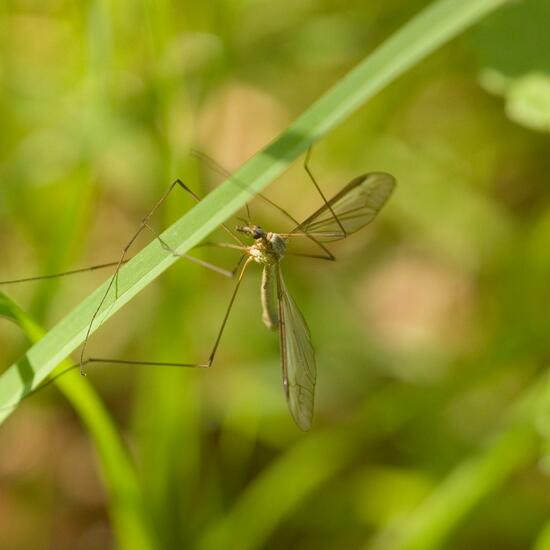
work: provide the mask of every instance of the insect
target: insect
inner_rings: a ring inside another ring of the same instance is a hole
[[[283,387],[290,414],[299,428],[305,431],[309,430],[312,424],[316,378],[316,361],[309,328],[302,313],[288,291],[282,274],[281,263],[285,255],[303,256],[329,260],[336,259],[325,244],[344,239],[370,223],[388,200],[396,185],[395,177],[383,172],[373,172],[364,174],[352,180],[328,201],[323,194],[308,166],[309,150],[303,166],[323,199],[323,205],[300,224],[287,212],[261,194],[259,196],[279,209],[297,225],[289,232],[271,232],[251,223],[249,208],[246,223],[235,228],[236,233],[223,223],[222,228],[234,239],[232,243],[204,243],[210,245],[233,249],[240,252],[241,256],[236,268],[230,273],[193,256],[177,254],[148,223],[151,217],[173,189],[179,186],[190,194],[198,201],[199,197],[180,180],[176,180],[144,219],[136,233],[124,249],[119,261],[88,268],[93,269],[116,265],[116,270],[101,301],[90,322],[81,352],[79,365],[82,373],[85,365],[92,363],[113,363],[133,365],[147,365],[209,368],[213,362],[226,324],[245,273],[251,264],[259,264],[262,268],[261,291],[262,319],[266,327],[279,333]],[[172,363],[86,357],[85,352],[93,323],[113,285],[116,287],[119,269],[127,260],[126,256],[129,248],[143,230],[149,230],[167,251],[177,256],[182,256],[227,275],[236,275],[236,283],[211,352],[207,360],[202,363]],[[319,248],[320,254],[291,253],[288,249],[289,244],[300,238],[307,238]],[[61,276],[83,271],[75,270],[48,277]],[[244,235],[249,241],[248,245],[239,235]],[[21,282],[28,279],[21,279],[13,282]]]
[[[267,232],[259,226],[241,226],[236,229],[254,239],[254,244],[243,249],[245,259],[241,275],[250,263],[255,262],[263,267],[261,287],[262,319],[267,328],[279,331],[281,361],[284,392],[291,415],[298,426],[305,431],[310,429],[313,415],[316,377],[316,362],[309,329],[303,315],[286,288],[281,268],[281,262],[285,254],[288,242],[294,238],[308,236],[318,243],[340,240],[371,222],[389,197],[395,186],[395,179],[388,174],[379,172],[366,174],[354,179],[323,206],[289,233]]]

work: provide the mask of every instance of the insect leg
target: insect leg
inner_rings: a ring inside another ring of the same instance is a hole
[[[312,149],[310,145],[307,151],[304,160],[303,166],[305,170],[318,192],[331,214],[340,228],[342,232],[342,237],[344,238],[348,235],[343,225],[338,217],[334,211],[331,204],[326,198],[315,178],[309,166],[309,162],[311,157],[311,151]]]
[[[226,312],[224,317],[214,345],[212,350],[208,359],[207,366],[210,367],[214,359],[217,350],[234,302],[243,277],[245,272],[247,268],[253,260],[252,256],[247,257],[241,270],[239,274],[235,288],[232,295]],[[239,262],[239,266],[245,257],[244,254]]]
[[[212,159],[200,151],[192,150],[192,154],[203,161],[208,165],[249,193],[253,197],[257,197],[276,209],[288,219],[294,223],[295,223],[297,228],[301,226],[298,220],[285,209],[263,194],[259,192],[252,192],[233,175]],[[323,258],[329,260],[334,260],[336,259],[332,253],[318,240],[313,236],[304,232],[304,235],[322,249],[324,253]],[[250,213],[247,205],[247,214],[248,218],[247,222],[249,225]]]
[[[218,163],[204,153],[195,149],[191,149],[191,154],[203,162],[211,169],[219,174],[223,177],[230,180],[237,181],[232,174]],[[250,207],[247,201],[245,205],[247,218],[245,224],[250,225],[251,223],[251,216]]]
[[[75,274],[87,272],[101,269],[118,265],[118,262],[110,262],[108,263],[100,264],[72,270],[53,274],[43,275],[10,280],[0,281],[0,285],[4,285],[28,282],[36,281],[40,280],[58,278]],[[125,263],[130,260],[125,260],[124,264]]]
[[[196,257],[185,254],[178,253],[178,252],[167,244],[162,238],[157,231],[148,224],[146,224],[146,228],[152,233],[159,242],[162,248],[176,257],[185,258],[195,263],[227,277],[232,277],[233,273],[211,263]]]
[[[334,261],[335,257],[331,255],[332,256],[317,254],[302,253],[296,252],[287,252],[289,251],[285,252],[285,256],[305,257],[310,258],[326,260],[330,261]]]
[[[121,266],[127,261],[126,256],[130,248],[142,232],[147,228],[149,220],[168,197],[175,187],[178,186],[190,194],[195,200],[200,201],[199,197],[179,179],[176,179],[168,188],[153,207],[142,220],[138,229],[124,248],[116,266],[115,272],[110,281],[105,292],[92,316],[86,332],[80,355],[80,370],[82,375],[85,375],[84,368],[84,355],[88,342],[93,324],[103,305],[111,289],[114,284],[115,289],[115,293],[118,297],[118,277]],[[239,238],[235,236],[239,243],[241,242]],[[233,235],[228,228],[226,229]]]
[[[173,185],[177,184],[185,191],[189,194],[199,203],[202,199],[184,183],[178,178]],[[234,232],[224,223],[222,223],[221,226],[226,232],[228,234],[241,245],[245,245],[243,242],[238,235]],[[249,215],[248,208],[248,203],[246,206]]]
[[[152,366],[184,367],[187,368],[209,368],[212,364],[225,328],[239,288],[245,272],[252,260],[251,256],[247,258],[243,266],[243,261],[246,257],[244,254],[240,259],[235,271],[242,265],[240,272],[227,309],[213,347],[206,362],[200,363],[161,362],[99,358],[92,357],[83,359],[81,355],[81,360],[79,364],[68,368],[58,375],[60,375],[78,366],[82,367],[88,364],[96,363],[103,363],[123,365]]]
[[[239,274],[238,280],[231,297],[229,305],[225,314],[213,348],[206,362],[200,363],[162,362],[98,358],[93,357],[82,360],[75,364],[69,366],[54,374],[38,386],[24,395],[20,400],[8,407],[0,408],[0,411],[15,408],[22,401],[32,396],[47,387],[60,377],[78,368],[82,369],[85,366],[91,364],[104,364],[146,366],[158,366],[184,368],[209,368],[212,364],[231,310],[235,300],[242,279],[244,275],[245,270],[251,261],[250,256],[246,261]],[[232,272],[234,274],[238,271],[242,264],[245,257],[243,254]]]

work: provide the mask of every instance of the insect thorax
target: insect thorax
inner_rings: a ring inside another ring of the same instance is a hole
[[[256,240],[255,244],[249,247],[249,253],[257,263],[264,264],[273,264],[279,262],[283,257],[286,250],[286,240],[278,234],[269,232],[266,236]]]

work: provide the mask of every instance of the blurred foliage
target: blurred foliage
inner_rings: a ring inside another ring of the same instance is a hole
[[[487,90],[505,97],[507,114],[513,120],[531,129],[548,132],[550,128],[550,59],[547,53],[550,46],[550,38],[547,25],[550,18],[550,2],[546,0],[526,0],[510,4],[480,25],[477,35],[477,49],[483,69],[480,76],[481,83]]]
[[[550,210],[548,136],[548,115],[547,0],[511,3],[423,63],[378,96],[313,150],[312,169],[329,196],[356,174],[376,169],[392,172],[400,183],[396,193],[373,227],[334,247],[337,264],[287,257],[284,267],[289,287],[309,322],[317,352],[319,376],[315,426],[310,434],[299,433],[288,416],[281,389],[277,338],[261,326],[257,269],[243,285],[214,368],[209,372],[101,367],[89,372],[131,451],[159,539],[164,548],[504,548],[548,547],[550,423],[546,369],[549,358]],[[428,2],[224,1],[208,3],[23,0],[2,3],[0,33],[0,213],[1,279],[53,272],[116,259],[140,219],[177,175],[202,195],[223,178],[189,153],[196,147],[231,171],[271,139],[346,71]],[[107,501],[86,431],[57,391],[49,389],[28,400],[0,430],[0,536],[4,548],[101,548],[113,544]],[[161,360],[199,360],[207,356],[233,285],[183,260],[115,317],[92,340],[89,347],[112,357]],[[79,277],[10,288],[8,293],[44,325],[50,326],[107,276],[96,271]],[[320,204],[299,164],[267,192],[299,218]],[[2,365],[9,365],[28,345],[14,327],[2,322],[0,349]],[[189,197],[174,195],[154,221],[164,227],[192,205]],[[251,204],[253,216],[266,228],[286,228],[285,220],[261,204]],[[206,251],[205,259],[231,267],[234,256]]]

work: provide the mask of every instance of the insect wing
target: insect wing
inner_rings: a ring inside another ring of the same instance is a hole
[[[316,380],[316,367],[314,351],[311,341],[310,331],[302,314],[288,292],[284,283],[280,268],[277,269],[277,276],[280,320],[279,324],[281,357],[283,376],[283,383],[290,413],[298,426],[305,431],[309,430],[312,422],[314,403],[314,392]]]
[[[356,177],[328,202],[332,210],[325,204],[297,227],[293,232],[303,232],[313,235],[318,241],[329,242],[345,238],[347,234],[354,233],[372,221],[387,201],[396,185],[396,179],[388,173],[380,172],[373,172]],[[333,217],[333,211],[346,231],[346,235],[344,235],[338,221]]]

